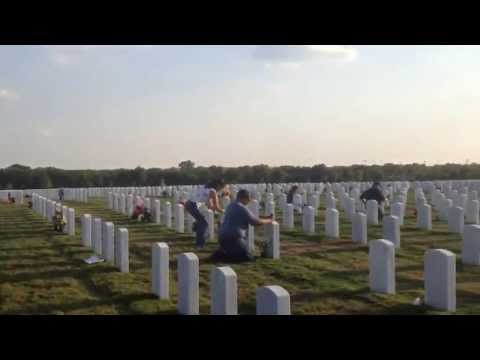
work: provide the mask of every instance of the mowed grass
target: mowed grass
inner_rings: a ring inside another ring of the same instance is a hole
[[[195,251],[193,234],[178,234],[163,226],[133,222],[123,215],[107,210],[104,199],[91,199],[89,203],[67,202],[76,212],[76,237],[54,233],[50,224],[25,206],[11,206],[0,203],[0,314],[176,314],[177,293],[176,288],[176,255],[183,252],[195,252],[200,258],[200,314],[210,314],[210,272],[213,267],[226,264],[210,262],[209,257],[218,245],[212,241],[201,251]],[[229,264],[238,275],[239,314],[255,314],[255,292],[258,287],[268,285],[281,285],[291,294],[292,314],[447,314],[424,306],[413,306],[415,298],[424,296],[423,285],[423,260],[425,251],[429,248],[447,249],[457,254],[457,314],[480,314],[480,267],[462,265],[460,260],[461,236],[447,233],[447,224],[440,223],[434,214],[433,232],[415,230],[415,219],[413,215],[413,204],[409,203],[401,233],[401,249],[396,250],[396,296],[371,293],[368,286],[368,247],[351,243],[351,226],[342,211],[341,216],[340,240],[324,239],[324,209],[318,211],[316,230],[319,235],[307,236],[301,232],[301,217],[296,217],[296,231],[281,232],[281,260],[259,258],[255,263]],[[123,274],[108,263],[88,265],[82,261],[93,253],[80,245],[80,217],[84,212],[114,222],[115,226],[127,227],[129,231],[130,249],[130,274]],[[151,246],[156,242],[167,242],[170,248],[170,301],[161,301],[150,293]],[[381,238],[381,226],[369,226],[369,240]],[[256,238],[261,239],[264,231],[257,227]]]

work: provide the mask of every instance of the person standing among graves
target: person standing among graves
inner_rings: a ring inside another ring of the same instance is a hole
[[[226,185],[223,180],[215,180],[206,184],[205,187],[199,189],[191,194],[188,200],[183,204],[186,210],[195,220],[193,226],[193,230],[196,234],[196,246],[201,249],[205,245],[208,226],[208,223],[204,216],[199,209],[203,204],[209,209],[220,213],[224,212],[220,204],[218,194],[222,192]]]
[[[302,204],[295,203],[295,196],[298,190],[298,186],[297,185],[293,185],[290,189],[287,194],[287,204],[292,204],[294,205],[294,209],[300,214],[302,214]]]
[[[290,189],[287,194],[287,204],[293,204],[294,196],[297,190],[298,190],[298,186],[297,185],[293,185]]]
[[[371,188],[366,190],[366,191],[361,194],[360,199],[365,205],[368,200],[376,200],[378,204],[378,213],[380,222],[383,218],[383,213],[381,209],[381,204],[385,201],[385,197],[382,191],[381,186],[379,182],[374,182],[374,183]]]
[[[64,190],[62,189],[60,189],[58,193],[59,199],[59,201],[63,201],[64,199]]]
[[[243,189],[237,193],[236,200],[231,203],[227,208],[225,212],[224,220],[220,228],[219,237],[220,248],[212,257],[213,260],[242,261],[250,261],[254,260],[253,254],[249,251],[247,243],[247,236],[248,226],[258,226],[273,223],[272,215],[265,217],[255,217],[246,206],[250,201],[250,195],[247,190]]]

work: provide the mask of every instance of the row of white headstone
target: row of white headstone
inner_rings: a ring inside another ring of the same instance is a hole
[[[116,228],[113,222],[104,221],[100,218],[94,218],[89,214],[85,214],[81,216],[81,244],[86,247],[91,248],[95,254],[102,257],[106,262],[113,263],[122,273],[129,273],[129,233],[127,228]]]
[[[180,314],[187,315],[199,315],[199,257],[193,253],[183,253],[177,256],[177,290],[178,298],[177,309]],[[231,267],[213,267],[211,274],[211,307],[210,314],[215,315],[238,315],[238,294],[237,275]],[[166,243],[155,243],[152,248],[152,268],[151,272],[152,292],[159,298],[165,300],[170,299],[169,247]],[[285,289],[279,286],[267,286],[256,289],[256,315],[290,315],[290,295]]]
[[[47,221],[52,222],[56,211],[62,211],[62,216],[65,220],[66,223],[63,232],[71,236],[75,236],[75,209],[64,206],[60,203],[48,199],[44,197],[34,193],[32,196],[32,209],[38,214],[44,217]]]
[[[9,200],[8,199],[8,194],[15,199],[15,204],[23,205],[24,195],[24,191],[22,190],[0,190],[0,200],[5,201]]]
[[[352,235],[353,241],[366,244],[367,232],[365,221],[371,224],[378,224],[378,203],[372,199],[367,204],[367,215],[360,213],[352,213]],[[399,228],[395,215],[397,215],[399,224],[403,224],[403,218],[406,206],[402,203],[396,203],[392,205],[392,217],[388,217],[384,223],[384,237],[392,241],[399,247]],[[325,233],[328,238],[339,239],[339,212],[335,208],[336,201],[329,191],[326,195],[326,210]],[[135,203],[133,195],[109,193],[108,198],[108,207],[128,215]],[[305,208],[303,214],[303,227],[305,233],[315,234],[315,217],[319,203],[319,197],[315,194],[310,198],[312,205]],[[282,193],[280,201],[283,205],[283,226],[287,229],[292,229],[294,225],[294,204],[286,204],[286,195]],[[183,205],[175,204],[175,230],[180,233],[184,232],[184,219]],[[266,193],[267,200],[265,206],[265,215],[275,215],[274,193]],[[213,240],[213,214],[212,210],[202,209],[205,213],[209,227],[210,240]],[[165,223],[167,227],[171,227],[171,204],[166,201],[164,212],[166,214]],[[157,223],[161,224],[160,209],[160,200],[156,199],[153,214]],[[260,206],[258,200],[253,199],[248,205],[253,214],[258,216]],[[250,248],[254,245],[254,228],[250,226],[248,240]],[[193,218],[187,213],[187,229],[190,231]],[[226,197],[222,199],[225,208],[231,200]],[[150,199],[145,199],[146,208],[150,208]],[[138,195],[135,199],[141,199]]]
[[[69,188],[64,190],[64,201],[74,201],[86,203],[88,202],[89,194],[89,188]],[[22,197],[25,195],[31,195],[33,198],[33,194],[35,194],[44,197],[48,199],[56,201],[60,201],[59,194],[59,189],[41,189],[37,190],[28,190],[22,191]]]
[[[86,247],[92,248],[94,253],[101,256],[108,262],[112,262],[119,268],[121,272],[129,272],[129,267],[128,230],[125,228],[119,228],[116,234],[114,234],[115,225],[111,222],[104,222],[99,218],[93,218],[88,213],[81,216],[81,244]],[[70,236],[75,236],[75,210],[62,205],[37,194],[32,194],[32,210],[41,215],[51,222],[56,210],[62,211],[62,217],[67,221],[63,231]]]
[[[184,208],[183,204],[175,204],[174,220],[174,224],[172,224],[171,202],[164,202],[163,211],[161,209],[161,202],[158,198],[154,200],[153,215],[156,224],[164,225],[168,228],[174,228],[177,233],[186,233],[185,229],[191,234],[194,219]],[[265,226],[266,241],[267,245],[266,252],[266,257],[276,259],[280,258],[280,251],[279,224],[275,221],[273,224]],[[135,207],[134,197],[131,195],[109,193],[108,200],[108,207],[114,211],[120,212],[129,217],[129,209]],[[208,226],[208,237],[209,241],[215,241],[215,232],[214,215],[213,211],[201,206],[200,210],[206,218]],[[250,225],[248,233],[248,245],[249,249],[253,250],[255,236],[254,227]],[[251,211],[258,216],[259,210],[259,206],[258,201],[254,200],[247,204]],[[151,199],[143,199],[137,196],[136,201],[144,201],[146,208],[151,204]],[[224,199],[224,208],[228,200]]]
[[[426,251],[424,259],[424,276],[425,304],[437,309],[449,311],[453,312],[456,311],[456,258],[455,254],[447,250],[439,249],[431,249]],[[369,283],[371,291],[380,293],[391,294],[395,294],[396,290],[395,263],[395,247],[393,243],[384,239],[370,241],[369,246]],[[477,234],[477,255],[478,253],[478,243],[480,243],[480,238]]]

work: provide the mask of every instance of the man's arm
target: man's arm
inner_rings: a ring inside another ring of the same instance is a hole
[[[272,223],[273,219],[273,216],[271,215],[267,217],[258,217],[254,216],[248,208],[245,208],[246,214],[246,215],[248,218],[248,223],[253,226],[257,226],[264,225]]]

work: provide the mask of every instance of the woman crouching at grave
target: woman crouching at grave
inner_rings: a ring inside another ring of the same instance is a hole
[[[272,215],[266,217],[258,218],[253,215],[246,205],[250,202],[250,195],[247,190],[243,189],[237,193],[236,200],[229,205],[225,212],[224,220],[220,228],[219,235],[220,248],[212,255],[212,261],[232,261],[237,262],[254,260],[254,256],[250,251],[247,244],[247,236],[248,226],[258,226],[273,223]]]
[[[188,200],[183,204],[186,210],[195,220],[193,226],[193,230],[196,234],[196,246],[201,249],[205,245],[208,226],[208,223],[203,214],[198,209],[204,204],[208,209],[222,213],[224,212],[220,205],[218,194],[222,192],[226,185],[223,180],[215,180],[206,184],[204,188],[201,188],[191,194]]]

